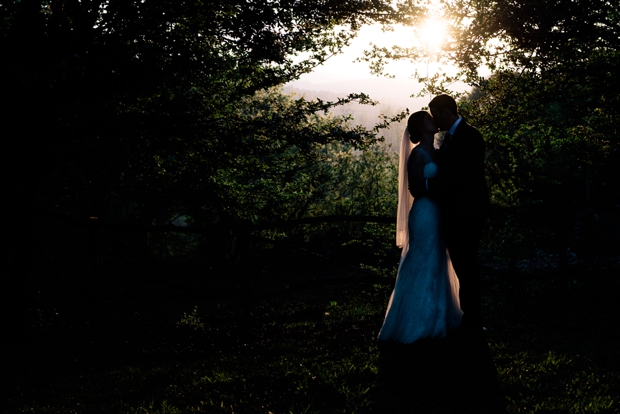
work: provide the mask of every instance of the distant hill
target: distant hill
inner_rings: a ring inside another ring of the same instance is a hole
[[[322,99],[340,97],[353,93],[366,93],[373,99],[385,104],[397,107],[407,108],[411,111],[419,110],[428,103],[428,98],[411,98],[410,95],[417,93],[421,88],[413,79],[394,79],[373,77],[365,78],[350,78],[338,75],[317,72],[305,75],[300,80],[289,83],[285,86],[285,90],[291,90],[313,92]]]
[[[405,80],[382,78],[350,79],[340,76],[317,74],[308,74],[301,80],[292,82],[284,86],[284,92],[293,93],[304,96],[309,99],[316,98],[333,101],[346,96],[351,93],[366,93],[374,100],[381,102],[377,106],[353,104],[346,105],[334,111],[336,115],[352,114],[355,123],[371,128],[379,122],[379,115],[383,114],[392,116],[407,108],[411,113],[419,110],[429,102],[427,98],[412,98],[408,96],[419,90],[419,86],[409,79]],[[393,147],[397,149],[405,124],[405,120],[398,125],[394,125],[382,133],[387,143],[391,143]]]

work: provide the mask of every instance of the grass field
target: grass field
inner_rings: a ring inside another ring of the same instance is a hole
[[[617,267],[576,265],[563,272],[548,267],[537,270],[498,270],[487,266],[483,272],[487,335],[477,340],[459,337],[426,340],[409,346],[379,346],[374,339],[380,327],[391,288],[390,284],[336,283],[340,275],[356,276],[326,263],[303,267],[305,272],[322,282],[280,295],[266,295],[250,305],[235,299],[235,291],[218,291],[212,286],[192,285],[191,278],[178,277],[167,281],[130,284],[109,282],[69,292],[59,292],[26,309],[31,325],[25,333],[9,340],[12,350],[3,357],[3,396],[0,412],[73,413],[107,412],[116,413],[383,413],[620,413],[620,347],[616,337],[620,312],[615,300],[620,287]],[[285,270],[263,276],[259,286],[278,285],[287,275]]]

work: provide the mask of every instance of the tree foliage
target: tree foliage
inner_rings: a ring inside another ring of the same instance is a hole
[[[489,180],[497,203],[511,205],[533,201],[564,201],[568,198],[585,200],[595,194],[600,203],[617,203],[619,147],[618,123],[620,87],[615,78],[620,65],[620,8],[616,3],[604,0],[597,1],[471,0],[444,1],[440,12],[449,26],[449,38],[440,51],[429,51],[439,55],[440,62],[457,66],[460,71],[456,76],[438,75],[432,78],[417,76],[427,87],[421,93],[449,92],[449,85],[456,79],[466,82],[474,89],[462,96],[461,111],[482,130],[489,144],[488,164]],[[368,52],[367,60],[374,62],[376,70],[381,71],[390,59],[417,59],[430,53],[422,43],[411,48],[377,49]]]
[[[418,12],[414,4],[364,0],[347,3],[336,1],[238,1],[106,0],[72,1],[4,1],[0,6],[0,35],[3,135],[11,153],[2,162],[5,190],[14,219],[5,237],[12,243],[6,262],[23,264],[34,234],[43,231],[31,219],[41,212],[51,212],[76,219],[95,217],[106,223],[129,223],[147,226],[173,223],[181,217],[183,225],[220,228],[246,222],[295,218],[312,211],[322,190],[320,166],[327,158],[326,149],[334,143],[361,150],[380,140],[377,132],[387,124],[380,120],[375,131],[354,125],[347,116],[328,116],[329,109],[352,102],[374,104],[366,94],[354,94],[334,102],[287,98],[276,88],[313,68],[340,51],[363,25],[375,22],[387,24]],[[223,235],[214,232],[214,241]]]
[[[470,41],[471,50],[464,48],[454,52],[456,60],[469,63],[466,74],[476,86],[478,97],[470,107],[470,115],[491,135],[492,167],[499,166],[494,160],[514,160],[510,179],[519,181],[520,199],[548,200],[560,202],[590,198],[593,193],[587,194],[589,182],[597,185],[596,199],[604,203],[611,202],[618,189],[617,168],[619,138],[617,128],[620,89],[614,79],[620,62],[620,9],[612,2],[565,2],[508,1],[493,3],[491,10],[477,11],[468,29],[472,33],[462,39]],[[474,61],[478,67],[484,62],[493,70],[491,78],[475,80]],[[465,54],[475,57],[467,60]]]

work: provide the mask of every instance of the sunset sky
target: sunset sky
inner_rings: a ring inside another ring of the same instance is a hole
[[[365,92],[381,102],[387,102],[406,106],[411,110],[417,110],[428,103],[428,97],[420,98],[413,98],[409,96],[417,92],[422,88],[411,76],[416,69],[422,74],[428,69],[431,73],[437,70],[437,64],[430,62],[421,62],[416,64],[411,62],[401,62],[393,63],[388,66],[388,73],[395,75],[394,79],[372,76],[366,62],[354,62],[356,58],[363,56],[363,50],[371,48],[371,43],[381,46],[389,47],[396,45],[407,47],[418,41],[411,27],[396,27],[393,32],[382,32],[379,25],[363,27],[357,36],[342,54],[332,57],[323,65],[317,68],[311,73],[304,75],[298,80],[289,84],[295,88],[309,90],[325,90],[340,93]],[[421,36],[428,42],[430,47],[436,48],[440,52],[438,46],[432,42],[433,36],[429,36],[435,29],[440,30],[441,26],[435,22],[431,22],[423,30]]]

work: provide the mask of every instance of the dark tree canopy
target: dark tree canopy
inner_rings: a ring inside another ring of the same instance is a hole
[[[83,221],[93,216],[107,223],[123,223],[147,226],[169,224],[182,215],[186,225],[220,228],[243,222],[297,218],[311,210],[309,206],[319,198],[317,166],[328,157],[323,149],[330,143],[363,148],[381,139],[375,132],[352,124],[350,118],[327,116],[330,107],[353,101],[373,103],[366,95],[357,92],[334,103],[286,98],[277,88],[336,55],[362,25],[376,22],[385,24],[405,18],[419,10],[408,2],[397,4],[365,0],[346,3],[338,1],[191,1],[163,0],[37,1],[4,1],[0,6],[0,38],[2,97],[1,115],[4,140],[10,154],[2,161],[4,190],[13,219],[5,237],[13,249],[5,253],[13,274],[25,263],[32,232],[42,231],[38,223],[29,228],[34,217],[56,215]]]
[[[107,1],[73,2],[6,2],[0,7],[3,17],[1,30],[2,42],[3,118],[11,128],[5,128],[29,139],[11,139],[22,148],[13,159],[15,168],[52,170],[68,163],[85,163],[84,168],[104,169],[92,159],[99,157],[109,170],[128,169],[128,159],[134,165],[151,161],[156,154],[165,158],[183,153],[182,148],[203,151],[218,158],[231,149],[235,136],[244,134],[235,124],[238,110],[256,91],[280,85],[306,72],[340,49],[363,23],[394,20],[397,12],[385,3],[360,2],[344,7],[341,3],[307,2],[232,3],[228,2]],[[329,105],[298,103],[298,123],[314,111],[328,109]],[[365,138],[352,131],[347,138],[361,143]],[[305,137],[302,144],[311,145],[313,137]],[[299,53],[305,54],[305,60],[294,58]]]
[[[620,8],[616,3],[605,1],[562,1],[540,2],[521,0],[495,2],[490,7],[470,8],[473,19],[457,36],[459,49],[454,48],[453,58],[465,68],[467,77],[476,89],[468,106],[469,114],[495,137],[492,147],[496,160],[501,157],[505,165],[511,158],[510,179],[519,189],[520,198],[548,199],[555,197],[562,202],[572,199],[584,200],[595,195],[596,201],[613,204],[618,190],[618,151],[619,139],[618,122],[620,87],[615,79],[620,65]],[[486,79],[476,79],[479,68],[485,62],[492,70],[493,75]],[[597,188],[592,192],[592,182]]]

